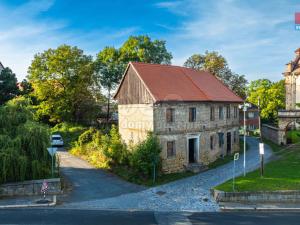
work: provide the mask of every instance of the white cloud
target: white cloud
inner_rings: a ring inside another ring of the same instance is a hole
[[[8,66],[17,74],[18,80],[24,79],[27,74],[27,69],[36,53],[41,52],[49,48],[54,48],[61,44],[65,44],[76,45],[85,50],[87,54],[94,54],[103,47],[110,44],[124,36],[128,36],[138,29],[137,27],[130,27],[117,30],[117,31],[110,28],[105,29],[93,30],[86,32],[78,30],[71,30],[68,26],[68,21],[64,21],[55,19],[36,19],[40,14],[50,9],[54,5],[54,0],[42,0],[40,1],[30,1],[22,5],[15,8],[8,8],[0,3],[0,25],[1,29],[0,34],[0,60],[4,66]]]
[[[180,26],[172,29],[171,34],[164,36],[173,54],[175,64],[182,64],[186,58],[195,53],[203,53],[207,50],[212,51],[218,51],[228,59],[231,68],[238,73],[245,74],[249,80],[258,79],[263,75],[273,80],[282,79],[282,73],[285,63],[293,58],[293,50],[299,47],[299,38],[300,32],[295,31],[293,21],[294,13],[300,7],[299,3],[288,2],[279,0],[273,1],[254,1],[250,2],[242,1],[203,1],[187,0],[179,5],[163,5],[175,14],[179,11],[189,12],[189,17],[184,19]]]

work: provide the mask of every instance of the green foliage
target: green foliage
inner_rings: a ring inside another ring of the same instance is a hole
[[[171,64],[172,55],[167,50],[165,45],[165,41],[157,40],[152,41],[150,37],[141,35],[142,36],[132,36],[118,49],[111,47],[106,47],[98,53],[97,58],[94,64],[96,72],[97,80],[101,87],[105,88],[107,91],[107,121],[109,120],[110,112],[110,107],[111,91],[116,88],[120,81],[127,65],[131,61],[138,62],[142,62],[164,64]]]
[[[288,131],[287,134],[287,138],[291,140],[292,143],[296,143],[300,142],[300,130],[290,130],[292,131]]]
[[[246,97],[246,88],[247,80],[246,80],[244,75],[235,74],[229,69],[228,64],[225,58],[216,52],[210,52],[206,51],[204,55],[200,54],[195,54],[188,58],[184,64],[185,67],[192,68],[198,70],[204,70],[208,71],[217,77],[228,87],[241,97],[244,98]]]
[[[33,121],[33,115],[27,108],[26,99],[22,98],[18,98],[9,102],[4,106],[0,107],[0,183],[19,181],[31,179],[38,179],[48,177],[50,174],[51,162],[50,157],[47,151],[47,147],[49,146],[49,135],[48,128]]]
[[[161,147],[156,136],[150,133],[146,140],[132,147],[129,152],[127,147],[123,142],[119,133],[116,127],[112,126],[109,134],[104,135],[100,132],[92,128],[88,130],[79,137],[80,141],[71,149],[70,153],[79,156],[88,161],[97,168],[101,168],[110,169],[122,176],[122,175],[127,174],[126,179],[139,183],[147,183],[152,176],[154,162],[155,164],[157,173],[160,173],[161,162],[160,155]]]
[[[28,78],[32,85],[34,91],[32,95],[39,101],[37,108],[37,118],[43,121],[49,121],[54,123],[58,123],[63,121],[68,122],[86,122],[94,118],[97,111],[96,99],[100,99],[101,95],[95,87],[94,67],[92,57],[84,54],[83,51],[75,47],[63,45],[55,49],[50,49],[36,55],[28,71]]]
[[[247,100],[252,103],[256,105],[258,104],[258,100],[260,100],[261,116],[262,119],[266,121],[274,123],[277,121],[277,117],[278,111],[279,109],[283,109],[285,106],[285,85],[284,80],[283,80],[276,82],[271,82],[270,80],[266,79],[260,79],[251,82],[248,89],[248,96]]]
[[[94,135],[98,132],[95,128],[91,128],[87,130],[80,135],[78,139],[78,144],[81,146],[90,142],[93,141],[94,137]]]
[[[133,147],[133,150],[131,158],[131,165],[136,175],[141,177],[145,179],[147,179],[151,178],[153,171],[154,164],[156,167],[156,171],[160,171],[161,162],[160,155],[161,151],[161,147],[160,145],[157,137],[151,133],[149,133],[146,139],[142,142]]]
[[[63,138],[65,146],[65,147],[69,148],[68,147],[74,146],[78,139],[81,134],[86,131],[87,128],[81,125],[64,122],[56,125],[52,128],[51,129],[51,133],[54,134],[60,134]]]
[[[171,64],[172,54],[166,50],[166,42],[161,40],[156,40],[152,41],[150,37],[145,35],[141,35],[139,36],[130,36],[126,42],[124,43],[120,49],[120,53],[121,61],[126,63],[126,65],[129,61],[138,62],[153,63],[160,64]]]
[[[17,95],[19,91],[17,85],[17,80],[16,76],[12,71],[11,69],[7,67],[8,68],[3,69],[1,73],[0,74],[0,105],[1,105],[13,98]]]

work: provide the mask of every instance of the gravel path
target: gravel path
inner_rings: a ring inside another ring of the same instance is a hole
[[[125,194],[115,197],[97,200],[81,202],[76,204],[71,203],[64,206],[79,208],[118,209],[124,210],[137,209],[142,210],[165,211],[218,211],[219,208],[217,203],[212,198],[210,194],[210,189],[217,185],[222,183],[232,178],[233,161],[230,163],[194,176],[156,187],[135,193]],[[248,137],[247,141],[250,147],[246,154],[247,158],[247,163],[246,170],[251,171],[259,167],[258,142],[257,138]],[[243,172],[243,156],[242,154],[236,164],[236,174],[240,176]],[[272,152],[269,146],[265,146],[265,161],[269,160],[272,155]]]

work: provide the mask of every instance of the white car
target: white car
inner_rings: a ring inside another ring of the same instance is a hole
[[[51,146],[64,146],[64,143],[62,138],[60,134],[53,134],[51,137]]]

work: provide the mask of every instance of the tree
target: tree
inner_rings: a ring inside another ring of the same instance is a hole
[[[95,113],[97,96],[92,91],[95,86],[94,67],[92,57],[84,54],[83,51],[77,48],[66,45],[62,45],[55,49],[50,49],[36,55],[28,71],[28,78],[33,87],[33,96],[36,97],[39,102],[37,109],[37,117],[40,119],[56,123],[64,121],[69,122],[82,122],[94,116],[93,113]]]
[[[102,87],[104,87],[107,91],[107,122],[109,119],[110,111],[110,107],[111,91],[116,88],[116,87],[120,80],[125,67],[126,66],[124,62],[120,61],[120,51],[116,49],[113,47],[105,47],[102,51],[98,53],[97,58],[95,63],[95,67],[97,72],[97,76]]]
[[[18,94],[17,80],[16,76],[12,71],[10,68],[6,67],[5,70],[4,68],[0,74],[0,105],[4,104],[4,103],[13,98]]]
[[[246,80],[244,75],[235,74],[229,69],[228,64],[225,58],[216,52],[210,52],[206,51],[204,55],[200,54],[195,54],[188,58],[184,64],[185,67],[192,68],[198,70],[203,70],[207,71],[211,73],[217,77],[228,87],[241,97],[244,98],[246,97],[246,88],[247,80]]]
[[[25,79],[23,79],[21,83],[19,85],[20,89],[19,87],[20,90],[19,91],[20,95],[24,95],[26,96],[30,94],[33,90],[31,83],[30,83]]]
[[[151,63],[166,64],[171,64],[172,55],[167,50],[165,45],[165,41],[160,40],[156,40],[152,41],[149,36],[132,36],[118,49],[111,47],[106,47],[98,53],[97,58],[95,63],[96,67],[96,73],[102,87],[104,87],[107,91],[107,122],[109,119],[110,109],[111,91],[114,90],[119,83],[122,77],[124,71],[127,65],[130,61]]]
[[[283,109],[285,106],[285,81],[283,80],[276,82],[271,82],[270,80],[266,79],[257,79],[259,80],[252,81],[249,86],[248,91],[248,101],[256,105],[258,104],[258,99],[260,100],[261,114],[261,118],[267,122],[268,122],[272,123],[277,122],[277,117],[278,111],[279,109]]]
[[[139,36],[130,36],[128,40],[121,46],[120,51],[120,61],[121,61],[126,64],[130,61],[139,62],[151,63],[162,64],[171,64],[172,54],[166,50],[166,42],[162,40],[156,40],[152,41],[150,37],[145,35],[141,35]]]

